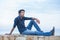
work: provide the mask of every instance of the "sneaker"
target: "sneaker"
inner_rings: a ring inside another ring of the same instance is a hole
[[[55,31],[55,27],[54,26],[52,31],[51,29],[51,34],[54,35]]]

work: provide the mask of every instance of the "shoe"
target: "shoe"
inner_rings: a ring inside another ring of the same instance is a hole
[[[55,27],[54,26],[52,31],[51,29],[51,34],[54,36],[55,31]]]

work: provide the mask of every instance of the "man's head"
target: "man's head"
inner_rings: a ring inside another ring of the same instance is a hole
[[[19,15],[22,17],[24,17],[25,11],[26,10],[22,9],[18,11]]]

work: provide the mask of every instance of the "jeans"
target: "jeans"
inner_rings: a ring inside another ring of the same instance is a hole
[[[51,36],[51,32],[45,32],[41,31],[41,30],[37,24],[34,20],[31,20],[27,27],[27,29],[23,32],[22,33],[22,34],[29,35],[36,35],[47,36]],[[34,27],[38,30],[36,31],[31,31],[32,25],[34,25]]]

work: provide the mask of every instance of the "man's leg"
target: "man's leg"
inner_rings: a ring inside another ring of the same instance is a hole
[[[32,31],[27,29],[27,30],[22,33],[24,35],[32,35],[43,36],[51,36],[53,34],[50,32],[44,32],[46,33],[37,31]]]
[[[24,32],[24,34],[33,35],[39,35],[46,36],[50,36],[54,34],[54,29],[56,28],[54,28],[49,32],[41,32],[41,30],[34,20],[30,21],[29,25],[26,27],[29,29],[28,31]],[[32,31],[34,32],[30,31],[29,30],[31,30],[33,24],[34,26],[37,30],[38,31]]]
[[[55,32],[55,28],[53,26],[53,29],[49,32],[36,32],[37,35],[48,36],[53,36]]]
[[[33,24],[34,26],[37,30],[37,31],[41,31],[41,30],[37,24],[34,20],[31,20],[27,27],[27,29],[31,30]]]
[[[35,35],[36,34],[35,31],[32,31],[28,29],[23,32],[21,33],[24,35]]]
[[[42,32],[36,31],[32,31],[28,29],[21,34],[25,35],[33,35],[44,36],[50,36],[54,35],[54,32],[55,28],[54,28],[49,32]]]

